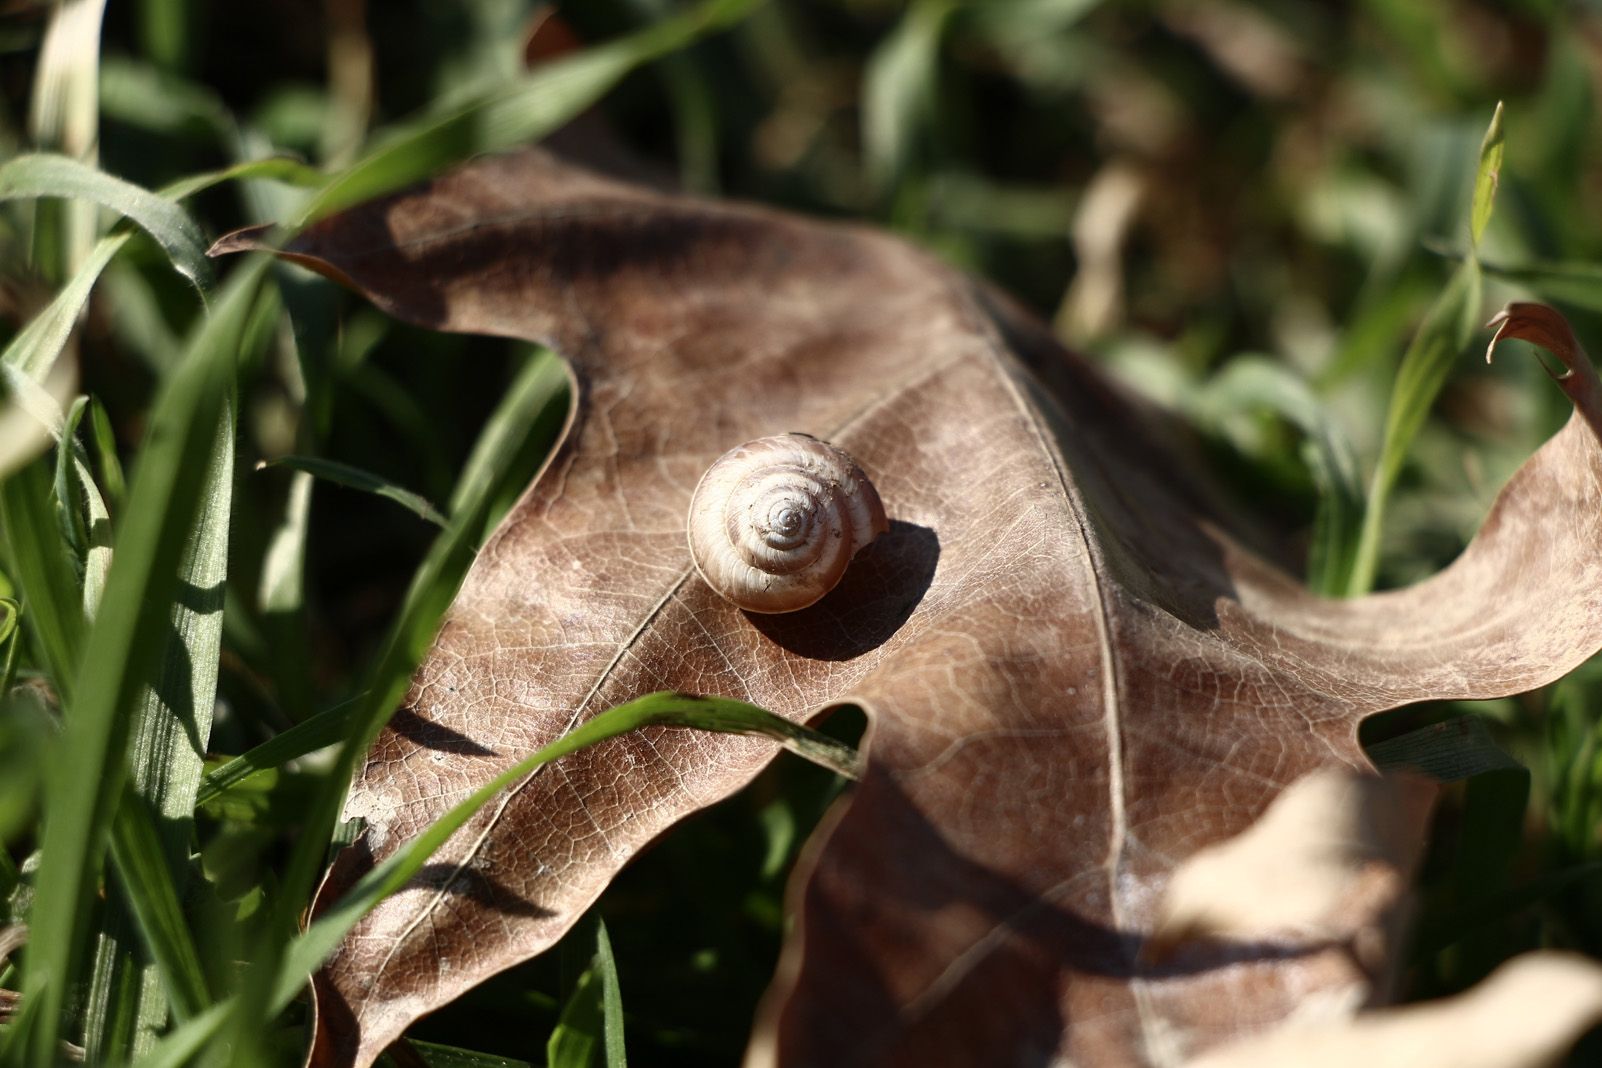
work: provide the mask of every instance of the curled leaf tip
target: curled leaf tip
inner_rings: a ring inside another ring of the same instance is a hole
[[[1549,351],[1561,361],[1565,369],[1562,373],[1555,373],[1543,362],[1549,374],[1555,380],[1561,382],[1576,374],[1580,367],[1587,364],[1587,358],[1570,325],[1564,316],[1552,306],[1535,302],[1510,302],[1485,325],[1495,331],[1486,351],[1487,363],[1491,362],[1496,345],[1505,338],[1525,340]]]
[[[213,258],[235,253],[268,249],[268,243],[263,239],[273,227],[269,224],[261,224],[242,228],[221,236],[207,249],[206,256]]]

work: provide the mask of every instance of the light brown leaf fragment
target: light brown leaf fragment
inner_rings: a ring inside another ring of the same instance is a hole
[[[1364,1013],[1347,1022],[1304,1027],[1295,1025],[1226,1045],[1191,1061],[1187,1068],[1331,1068],[1418,1068],[1544,1068],[1557,1063],[1579,1036],[1602,1019],[1602,967],[1580,955],[1555,952],[1533,952],[1511,960],[1467,993],[1438,1001]]]
[[[1345,943],[1367,951],[1384,937],[1373,921],[1387,914],[1404,893],[1421,850],[1435,788],[1428,780],[1408,775],[1376,776],[1331,769],[1311,772],[1285,789],[1241,835],[1197,851],[1176,868],[1165,889],[1147,952],[1163,956],[1184,940],[1208,938],[1248,942],[1255,939]]]
[[[1178,1063],[1195,1051],[1273,1026],[1324,995],[1344,998],[1368,979],[1345,946],[1185,943],[1160,962],[1142,952],[1171,872],[1190,855],[1245,831],[1288,784],[1319,768],[1368,768],[1355,736],[1364,715],[1417,700],[1494,697],[1551,682],[1602,646],[1602,461],[1594,395],[1570,392],[1583,411],[1514,476],[1467,552],[1441,575],[1411,589],[1344,601],[1320,600],[1231,538],[1160,426],[1006,301],[925,254],[878,233],[638,189],[527,152],[478,160],[438,181],[319,222],[282,253],[351,283],[395,315],[428,327],[544,340],[572,362],[578,397],[568,436],[480,554],[408,696],[352,787],[347,814],[367,819],[367,837],[336,862],[323,901],[481,783],[603,708],[658,689],[729,695],[800,721],[847,700],[871,713],[864,778],[811,844],[791,889],[798,922],[760,1019],[751,1062],[791,1065],[1072,1063],[1101,1066]],[[532,776],[461,830],[408,889],[385,901],[353,931],[316,981],[315,1064],[366,1064],[417,1017],[555,942],[634,853],[681,818],[741,788],[776,752],[761,740],[651,730],[582,751]],[[695,480],[736,443],[794,430],[843,447],[877,485],[891,525],[816,605],[782,617],[745,614],[693,579],[683,522]],[[1353,930],[1376,921],[1350,908]]]

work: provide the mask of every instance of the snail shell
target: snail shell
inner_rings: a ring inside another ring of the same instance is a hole
[[[878,493],[849,455],[828,443],[805,434],[791,433],[752,440],[725,453],[705,473],[692,496],[687,525],[691,558],[708,585],[722,597],[753,613],[795,612],[816,602],[838,583],[852,557],[889,527]]]

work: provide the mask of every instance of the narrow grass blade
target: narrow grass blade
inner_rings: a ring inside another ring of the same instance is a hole
[[[603,1051],[606,1068],[626,1068],[621,996],[615,961],[604,922],[598,916],[595,922],[596,948],[587,967],[580,975],[547,1042],[547,1068],[591,1068]]]
[[[1505,151],[1503,124],[1503,104],[1499,101],[1481,145],[1472,199],[1470,224],[1472,245],[1478,246],[1492,213]]]
[[[296,722],[307,718],[307,710],[312,707],[311,661],[305,611],[305,560],[314,476],[305,472],[295,472],[291,477],[282,518],[272,532],[262,559],[257,598],[266,644],[264,656],[270,669],[279,703]]]
[[[864,74],[862,134],[864,153],[871,176],[879,188],[889,190],[907,173],[920,138],[929,135],[938,103],[938,74],[940,46],[954,5],[948,0],[919,0],[908,7],[900,22],[870,58]]]
[[[195,805],[214,708],[220,651],[234,462],[234,426],[230,402],[225,401],[216,417],[216,431],[205,468],[190,475],[201,480],[201,498],[191,527],[177,533],[184,548],[177,570],[177,595],[162,630],[158,672],[152,685],[146,686],[135,711],[127,758],[135,803],[145,805],[160,818],[160,833],[151,838],[149,853],[134,859],[114,847],[126,843],[124,828],[116,824],[112,850],[126,892],[107,907],[98,936],[90,1004],[100,981],[120,990],[125,982],[133,988],[133,1019],[127,1031],[134,1052],[148,1047],[167,1019],[169,995],[181,1017],[192,1016],[207,1003],[184,968],[185,958],[152,947],[152,963],[145,964],[134,950],[134,943],[165,935],[162,945],[171,946],[177,936],[148,917],[162,913],[158,905],[137,896],[161,889],[151,875],[136,880],[127,869],[130,862],[160,866],[168,897],[184,892],[187,883],[189,843]],[[107,1053],[125,1060],[127,1046],[109,1046]]]
[[[174,201],[68,157],[40,152],[17,157],[0,166],[0,200],[26,198],[61,198],[91,202],[125,216],[150,234],[168,255],[176,269],[190,280],[203,295],[213,283],[213,269],[205,254],[207,243],[197,223]]]
[[[58,527],[69,547],[80,559],[87,553],[88,537],[88,524],[83,511],[78,505],[83,494],[73,462],[74,456],[73,444],[88,398],[79,396],[73,403],[57,432],[54,473],[54,491],[57,502]]]
[[[81,160],[93,161],[99,141],[98,108],[99,57],[105,0],[65,0],[55,5],[35,64],[32,96],[29,102],[28,126],[33,146]],[[95,210],[89,203],[43,204],[35,214],[34,260],[48,278],[59,280],[78,267],[88,251],[96,225]]]
[[[164,856],[163,843],[143,799],[130,790],[116,812],[111,835],[111,850],[124,899],[129,903],[141,935],[162,981],[161,986],[179,1022],[194,1018],[210,1003],[204,972]]]
[[[1489,276],[1525,287],[1544,300],[1570,305],[1592,312],[1602,312],[1602,264],[1579,262],[1537,262],[1517,265],[1482,264],[1485,273]]]
[[[25,628],[33,645],[37,663],[45,669],[63,704],[71,708],[86,627],[77,578],[72,569],[68,547],[62,542],[54,515],[52,484],[42,460],[26,467],[0,483],[0,525],[4,531],[12,577],[20,588]]]
[[[470,156],[504,149],[545,136],[587,108],[639,65],[681,47],[699,35],[741,17],[752,5],[751,0],[713,0],[688,13],[625,38],[548,63],[507,87],[442,115],[428,115],[374,137],[379,146],[327,185],[302,211],[301,225],[420,180]]]
[[[1346,588],[1348,596],[1360,596],[1372,587],[1377,569],[1386,506],[1407,455],[1457,357],[1463,352],[1480,320],[1481,272],[1477,260],[1470,258],[1461,263],[1431,309],[1403,357],[1389,405],[1381,454],[1371,483],[1365,515]]]
[[[85,617],[92,620],[98,608],[111,562],[112,542],[109,509],[88,467],[86,453],[77,440],[77,430],[90,399],[80,396],[68,412],[57,443],[55,475],[56,504],[64,536],[76,557],[82,584],[82,598]]]
[[[236,1003],[231,999],[213,1005],[198,1016],[172,1029],[134,1062],[134,1068],[181,1068],[193,1059],[218,1030]]]
[[[1480,318],[1482,272],[1475,250],[1492,213],[1504,155],[1503,108],[1499,102],[1480,147],[1471,207],[1470,229],[1473,247],[1432,306],[1399,367],[1388,410],[1381,454],[1371,485],[1359,539],[1345,587],[1348,596],[1358,596],[1371,590],[1376,576],[1385,510],[1404,460],[1450,372],[1451,365],[1466,346]]]
[[[197,32],[196,3],[192,0],[142,0],[137,6],[138,39],[142,50],[165,68],[181,68],[196,52],[196,39],[202,36]]]
[[[546,1068],[592,1068],[603,1045],[602,1033],[605,1026],[602,1007],[601,983],[593,963],[580,974],[546,1043]]]
[[[229,789],[259,772],[280,767],[289,761],[336,743],[343,739],[361,698],[357,697],[310,717],[253,749],[218,766],[205,774],[195,798],[197,808],[211,801]]]
[[[306,473],[329,482],[389,499],[442,529],[448,526],[448,521],[427,499],[416,493],[405,489],[373,473],[335,461],[314,457],[290,455],[262,461],[258,464],[258,468],[283,467]]]
[[[129,499],[129,506],[100,614],[87,638],[70,717],[66,718],[61,749],[72,763],[56,768],[47,788],[47,809],[24,989],[34,1020],[26,1039],[33,1063],[48,1063],[57,1048],[67,991],[76,973],[86,913],[117,804],[127,777],[126,754],[131,722],[150,678],[157,676],[180,587],[177,576],[189,535],[202,508],[207,477],[241,339],[266,263],[261,259],[242,266],[190,342],[186,356],[158,398]]]
[[[235,121],[225,102],[210,88],[137,59],[111,54],[102,57],[100,73],[101,112],[103,117],[161,137],[181,138],[207,142],[226,149],[239,141],[239,132]]]
[[[607,1068],[626,1068],[626,1058],[621,990],[616,964],[605,924],[598,917],[596,931],[597,945],[594,965],[600,976],[602,990],[603,1032]]]
[[[348,893],[327,907],[287,952],[273,994],[273,1005],[284,1005],[336,947],[347,931],[379,901],[401,888],[445,841],[489,801],[539,768],[559,758],[599,742],[646,727],[663,726],[770,737],[793,752],[850,778],[858,774],[857,754],[849,746],[748,703],[732,699],[659,692],[609,709],[504,771],[447,812],[429,828],[357,882]]]
[[[262,180],[273,181],[300,188],[318,188],[328,183],[330,176],[291,157],[283,156],[272,156],[265,158],[245,161],[217,170],[185,178],[163,187],[159,194],[177,200],[182,200],[214,186],[228,182]]]
[[[8,644],[18,630],[20,614],[20,605],[14,600],[8,597],[0,597],[0,645]],[[0,585],[9,590],[9,583],[0,578]],[[7,687],[0,684],[0,694],[4,693]],[[8,678],[3,682],[10,683]]]
[[[30,103],[29,128],[35,142],[79,157],[91,151],[97,140],[98,116],[98,66],[101,23],[106,0],[68,0],[58,5],[41,46]]]
[[[92,450],[109,509],[119,509],[126,496],[126,481],[117,451],[116,441],[107,411],[97,397],[91,396],[89,407]]]

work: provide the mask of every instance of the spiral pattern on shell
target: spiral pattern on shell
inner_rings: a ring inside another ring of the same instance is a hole
[[[759,614],[797,611],[816,602],[838,583],[852,557],[889,527],[878,493],[848,453],[806,434],[791,433],[756,439],[726,452],[705,472],[692,497],[687,526],[691,557],[712,590],[742,608]]]

